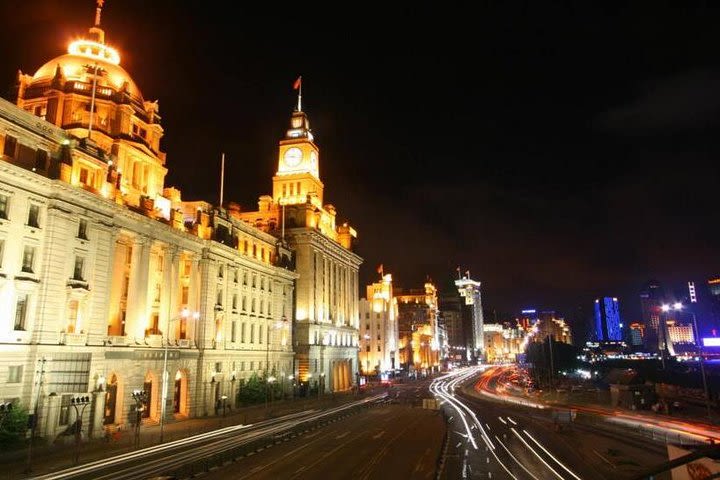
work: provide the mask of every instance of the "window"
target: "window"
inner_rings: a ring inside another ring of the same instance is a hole
[[[14,136],[6,135],[5,140],[3,154],[8,157],[15,158],[17,147],[17,140]]]
[[[78,300],[71,300],[68,306],[67,333],[76,333],[78,314],[79,308],[79,304]]]
[[[77,237],[84,240],[87,240],[87,220],[83,219],[79,220]]]
[[[261,298],[259,305],[259,314],[262,315],[264,314],[264,303]]]
[[[21,383],[23,370],[23,365],[11,365],[9,367],[8,378],[7,383]]]
[[[15,315],[14,330],[19,331],[24,331],[26,328],[27,306],[28,302],[28,295],[23,293],[17,295]]]
[[[253,324],[251,324],[250,331],[250,342],[251,344],[254,343],[255,331],[255,325]],[[252,367],[251,368],[252,370]]]
[[[237,294],[233,294],[232,301],[232,308],[233,310],[237,310]]]
[[[254,274],[253,273],[252,280],[252,286],[254,289],[257,285],[257,276]]]
[[[239,273],[238,269],[235,269],[233,272],[233,281],[234,283],[238,283]]]
[[[377,351],[380,352],[381,352],[381,348],[379,344],[377,347]]]
[[[86,168],[81,168],[79,174],[79,183],[89,186],[93,186],[94,182],[94,172]]]
[[[301,183],[299,182],[297,182],[296,187],[297,195],[300,195],[301,193]]]
[[[236,342],[236,321],[233,320],[231,323],[231,341],[232,343]]]
[[[224,266],[222,265],[220,265],[218,271],[218,278],[222,279],[223,277],[224,279]]]
[[[244,322],[242,323],[241,324],[241,342],[244,343],[246,342],[246,323]]]
[[[183,275],[185,276],[189,276],[191,272],[192,264],[191,260],[185,260],[183,266]]]
[[[259,327],[258,343],[261,344],[263,343],[263,327],[261,324]]]
[[[8,219],[8,196],[4,195],[0,195],[0,218],[3,219]]]
[[[256,300],[253,298],[251,302],[251,313],[255,313]]]
[[[370,352],[370,347],[368,344],[366,347],[366,352]]]
[[[35,247],[31,246],[25,246],[23,251],[22,268],[22,272],[30,273],[34,273],[33,266],[34,268]]]
[[[221,306],[222,306],[222,291],[218,291],[217,294],[216,305]]]
[[[370,312],[366,312],[365,314],[365,318],[368,319],[370,318]]]
[[[261,277],[260,282],[260,289],[263,290],[264,290],[265,286],[265,278],[263,277]]]
[[[0,239],[0,268],[2,268],[3,259],[4,255],[4,247],[5,241],[4,239]]]
[[[240,370],[243,371],[245,370],[245,363],[246,362],[242,361],[240,363]]]
[[[270,301],[268,301],[267,304],[267,315],[270,316],[272,315],[271,305],[272,305]]]
[[[189,296],[189,288],[188,286],[184,286],[182,287],[181,300],[181,304],[188,304]]]
[[[35,165],[35,170],[46,170],[48,161],[48,152],[42,149],[36,150]]]
[[[59,425],[63,426],[68,425],[69,421],[70,409],[72,395],[62,395],[61,400],[59,419]]]
[[[37,205],[31,204],[28,211],[28,216],[27,225],[31,227],[39,228],[39,215],[40,207]]]
[[[84,279],[83,275],[84,265],[84,258],[80,256],[76,256],[75,259],[74,269],[73,276],[73,280],[83,281]]]
[[[251,371],[254,370],[254,361],[251,361],[250,364],[250,369]]]
[[[215,365],[215,371],[218,373],[222,372],[222,363],[220,362],[216,362]]]
[[[247,310],[247,297],[243,296],[242,299],[242,310],[245,311]]]
[[[243,274],[243,285],[246,286],[247,286],[247,280],[248,274],[246,270]]]

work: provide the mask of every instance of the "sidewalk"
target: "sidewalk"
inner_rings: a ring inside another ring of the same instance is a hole
[[[312,408],[327,408],[361,398],[366,395],[356,395],[348,392],[323,395],[319,398],[300,398],[293,400],[276,401],[266,410],[264,404],[237,408],[225,415],[166,421],[163,429],[164,443],[228,426],[242,424],[253,423]],[[29,475],[25,473],[28,452],[27,448],[0,453],[0,462],[5,468],[0,478],[11,480],[28,478],[61,470],[72,466],[76,450],[74,437],[70,436],[49,446],[41,441],[33,446],[32,457],[32,471]],[[121,431],[119,438],[115,439],[100,438],[87,440],[83,438],[79,448],[79,464],[85,463],[125,453],[134,450],[134,429],[130,428]],[[159,443],[160,427],[158,422],[149,422],[142,425],[140,431],[140,448],[145,448]]]

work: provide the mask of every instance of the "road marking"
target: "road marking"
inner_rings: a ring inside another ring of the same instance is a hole
[[[502,417],[498,417],[498,418],[503,424],[507,425],[507,423]]]
[[[336,440],[340,439],[346,436],[351,432],[347,431],[335,437]]]
[[[296,474],[300,472],[301,472],[307,468],[305,466],[301,466],[299,469],[294,472]]]
[[[507,417],[510,422],[514,425],[517,425],[517,421],[516,423],[511,417]]]
[[[385,431],[384,430],[379,433],[373,436],[372,438],[377,440],[378,439],[382,437],[384,435]]]

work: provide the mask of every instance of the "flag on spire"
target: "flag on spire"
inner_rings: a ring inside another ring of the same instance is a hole
[[[301,85],[301,76],[299,76],[296,80],[293,85],[293,89],[296,90],[300,89]]]

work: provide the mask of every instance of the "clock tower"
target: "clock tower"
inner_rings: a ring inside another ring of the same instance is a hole
[[[290,125],[284,138],[280,140],[278,152],[278,167],[277,172],[273,179],[273,199],[276,203],[287,205],[308,203],[308,201],[318,207],[322,207],[324,186],[319,177],[319,149],[314,143],[307,116],[302,110],[295,110],[292,115]]]

